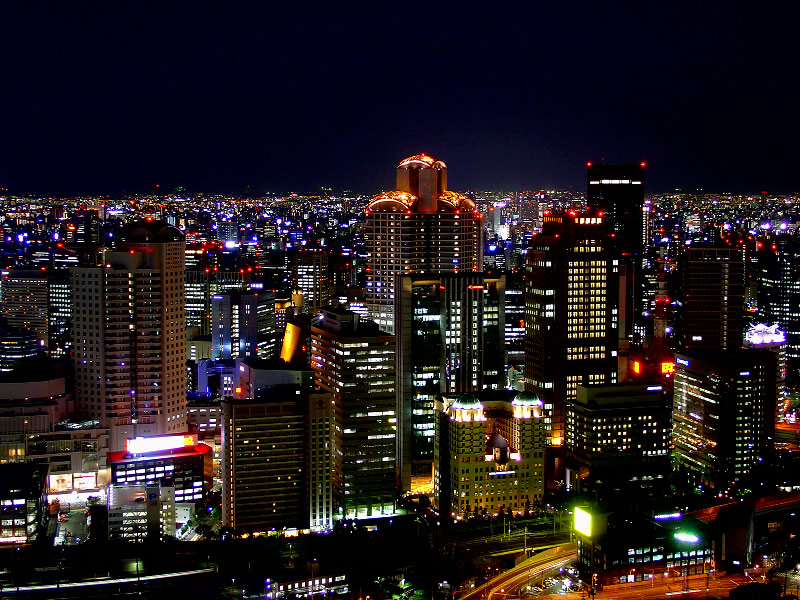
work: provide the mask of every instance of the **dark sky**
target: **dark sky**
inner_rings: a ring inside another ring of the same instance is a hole
[[[405,156],[423,151],[447,162],[452,189],[584,188],[586,161],[648,162],[647,192],[702,188],[708,191],[798,191],[800,111],[797,26],[800,14],[793,4],[731,3],[699,7],[663,2],[545,3],[564,6],[545,8],[494,2],[475,6],[428,3],[237,3],[148,5],[134,2],[24,3],[0,5],[0,86],[0,186],[18,193],[116,193],[182,185],[191,191],[309,191],[322,184],[370,193],[393,186],[394,166]]]

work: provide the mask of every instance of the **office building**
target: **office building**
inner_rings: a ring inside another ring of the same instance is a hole
[[[42,343],[35,332],[24,329],[19,329],[6,326],[0,322],[0,372],[8,372],[13,370],[20,365],[20,361],[36,358],[42,354]]]
[[[322,307],[329,304],[330,288],[330,279],[328,261],[328,254],[325,250],[319,249],[308,250],[300,249],[292,256],[292,285],[302,291],[303,303],[302,310],[307,313],[318,314]]]
[[[359,518],[385,516],[394,513],[398,482],[397,443],[398,428],[395,389],[395,338],[378,328],[375,323],[364,321],[355,313],[331,307],[324,307],[322,322],[311,327],[311,365],[315,373],[316,388],[331,393],[336,404],[341,407],[343,508],[342,515],[346,518]]]
[[[210,335],[212,326],[212,299],[214,295],[245,290],[243,275],[239,270],[227,271],[221,271],[217,269],[208,268],[201,270],[185,270],[186,326],[192,335]]]
[[[483,267],[483,227],[473,201],[466,196],[447,189],[447,167],[443,162],[422,154],[406,158],[397,166],[396,190],[380,194],[372,199],[367,210],[366,225],[366,238],[368,253],[366,268],[366,297],[368,313],[381,329],[390,333],[394,332],[395,275],[421,272],[439,273],[447,272],[480,271]]]
[[[574,399],[568,402],[566,422],[566,489],[586,493],[593,493],[601,499],[618,498],[625,500],[663,494],[669,485],[670,461],[669,457],[672,408],[669,398],[665,397],[663,385],[641,383],[617,383],[600,385],[579,385]]]
[[[543,412],[548,444],[557,447],[564,445],[566,405],[575,399],[578,385],[607,384],[616,382],[617,360],[617,264],[607,246],[604,218],[595,213],[571,214],[547,215],[543,217],[543,233],[534,238],[527,254],[525,288],[525,387],[544,402]]]
[[[776,423],[785,422],[790,409],[790,400],[788,395],[786,382],[787,372],[787,361],[786,356],[787,338],[786,333],[780,330],[777,325],[768,325],[760,323],[750,325],[745,335],[744,348],[751,348],[768,350],[774,353],[777,361],[776,380],[776,394],[777,398],[776,409]]]
[[[511,512],[518,513],[529,509],[540,501],[544,492],[544,439],[541,418],[542,401],[525,392],[510,392],[501,397],[490,394],[445,394],[437,403],[437,429],[434,465],[434,506],[441,512],[447,511],[455,518]]]
[[[729,494],[737,483],[749,474],[757,461],[772,454],[774,443],[775,423],[777,355],[769,350],[750,349],[746,350],[696,351],[676,354],[675,381],[673,404],[673,437],[675,466],[682,480],[696,488],[710,491],[716,494]]]
[[[212,295],[212,359],[253,358],[273,358],[277,344],[276,337],[274,305],[274,293],[261,291],[231,292]],[[273,355],[267,356],[271,351]]]
[[[11,327],[22,329],[35,333],[44,347],[49,342],[49,306],[48,279],[46,270],[10,269],[7,275],[2,276],[2,309],[0,313],[4,316]]]
[[[335,403],[329,393],[307,394],[295,386],[284,386],[260,394],[258,398],[228,398],[223,401],[223,450],[222,454],[223,492],[223,521],[227,526],[250,533],[285,529],[330,529],[338,512],[341,494],[340,455],[338,450],[339,422]]]
[[[44,534],[47,515],[46,485],[47,479],[47,466],[31,463],[0,464],[0,544],[21,544],[34,542],[40,533]]]
[[[123,451],[127,438],[182,432],[186,430],[186,398],[183,233],[159,221],[141,221],[127,226],[120,234],[115,250],[105,253],[103,264],[92,267],[77,267],[72,270],[73,346],[75,369],[76,410],[111,430],[110,448]]]
[[[418,273],[396,276],[395,322],[397,329],[397,395],[400,411],[399,420],[402,492],[410,491],[410,476],[424,476],[430,482],[436,420],[434,402],[440,394],[475,392],[487,388],[496,389],[505,387],[504,322],[505,277],[473,272],[444,274]]]
[[[684,349],[737,349],[742,347],[744,335],[744,315],[745,279],[743,249],[737,248],[690,247],[686,249],[681,262],[683,302],[681,313],[681,344]]]
[[[641,255],[643,249],[647,244],[644,207],[644,185],[645,163],[616,165],[600,163],[587,163],[587,195],[586,204],[591,209],[602,212],[607,221],[614,236],[615,247],[622,253]]]
[[[107,457],[111,483],[115,485],[160,485],[174,488],[175,501],[180,502],[198,503],[203,501],[211,490],[213,483],[212,477],[213,455],[211,447],[203,443],[197,443],[197,434],[175,434],[171,435],[133,438],[126,441],[126,450],[109,452]]]
[[[786,335],[787,377],[790,385],[796,385],[800,380],[800,245],[795,236],[780,235],[770,244],[765,244],[758,256],[759,275],[758,280],[758,302],[759,318],[765,322],[777,324]]]

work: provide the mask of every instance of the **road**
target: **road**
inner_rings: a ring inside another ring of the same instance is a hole
[[[63,522],[59,522],[57,528],[54,541],[54,545],[71,545],[85,542],[88,535],[88,529],[86,523],[85,507],[82,505],[72,505],[71,510],[68,511],[68,519]]]
[[[577,556],[575,543],[567,543],[558,547],[538,554],[524,561],[515,567],[499,575],[461,597],[460,600],[505,600],[506,596],[516,598],[520,596],[519,589],[549,572],[575,560]]]

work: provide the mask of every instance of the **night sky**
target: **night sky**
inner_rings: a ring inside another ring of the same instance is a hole
[[[13,193],[114,194],[184,186],[190,192],[310,192],[322,184],[372,194],[394,186],[394,167],[403,157],[423,151],[447,162],[452,189],[492,189],[585,188],[585,161],[648,162],[647,191],[799,192],[800,79],[797,4],[752,3],[750,11],[736,12],[737,3],[677,7],[672,3],[568,3],[555,9],[487,2],[470,11],[466,4],[382,3],[378,6],[341,3],[262,3],[172,4],[167,8],[136,3],[21,3],[1,5],[0,68],[0,185]]]

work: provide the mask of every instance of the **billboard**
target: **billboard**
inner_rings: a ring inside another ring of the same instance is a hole
[[[180,434],[176,435],[171,435],[129,438],[126,442],[126,452],[132,454],[141,454],[155,452],[160,452],[183,448],[183,447],[197,445],[196,436],[192,434]]]

